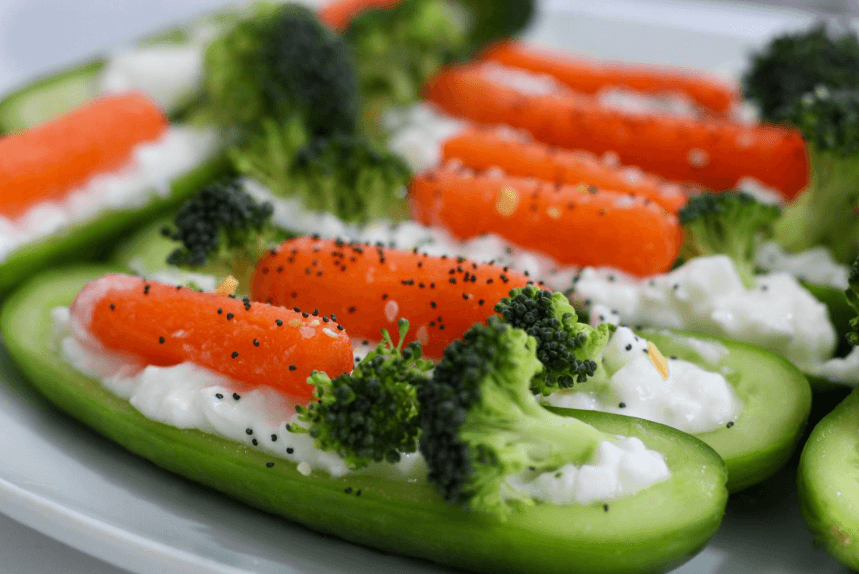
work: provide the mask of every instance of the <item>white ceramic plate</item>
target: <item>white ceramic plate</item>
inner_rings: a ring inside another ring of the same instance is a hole
[[[23,524],[100,559],[133,572],[234,573],[436,573],[456,571],[432,563],[390,555],[325,536],[239,504],[215,492],[168,473],[131,454],[51,408],[30,388],[0,347],[0,511]],[[530,38],[539,44],[581,51],[604,57],[706,68],[734,78],[741,72],[747,52],[775,32],[808,24],[810,16],[801,12],[666,0],[617,0],[601,3],[547,0]],[[722,528],[704,552],[675,572],[687,574],[744,573],[835,573],[844,570],[823,551],[815,550],[798,510],[793,485],[793,468],[789,467],[764,484],[732,498]],[[107,2],[64,2],[41,0],[25,6],[42,6],[40,25],[29,24],[37,38],[22,47],[7,39],[22,36],[27,20],[24,0],[0,0],[0,51],[0,93],[41,71],[89,54],[123,38],[129,38],[221,2],[197,0],[178,9],[165,2],[136,3],[136,20],[117,18]]]

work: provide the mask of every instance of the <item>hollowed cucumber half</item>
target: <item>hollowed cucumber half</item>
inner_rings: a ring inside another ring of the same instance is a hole
[[[182,430],[147,419],[128,403],[103,388],[100,383],[76,372],[50,349],[52,335],[51,308],[68,304],[86,282],[116,268],[90,266],[51,270],[32,279],[6,301],[0,316],[0,330],[12,357],[40,392],[60,409],[133,452],[166,469],[209,486],[263,510],[326,533],[383,550],[485,572],[536,572],[647,573],[667,571],[695,555],[719,527],[727,499],[725,465],[715,451],[702,441],[665,426],[633,418],[597,412],[563,411],[611,434],[639,437],[648,448],[662,452],[671,471],[670,478],[639,492],[607,504],[561,506],[541,503],[515,511],[506,522],[446,504],[430,484],[405,482],[370,474],[350,474],[336,479],[319,470],[306,477],[290,461],[277,460],[248,446],[193,430]],[[343,494],[348,487],[363,492],[360,497]]]
[[[673,356],[694,363],[707,370],[723,374],[742,402],[742,409],[738,417],[719,429],[694,435],[715,449],[725,461],[729,472],[728,489],[733,493],[760,482],[774,473],[787,462],[801,437],[811,409],[811,389],[803,373],[781,356],[753,345],[717,337],[690,332],[661,329],[642,329],[639,334],[653,342],[665,356]],[[723,346],[729,352],[715,362],[705,359],[688,343],[689,338]]]
[[[797,475],[797,492],[801,511],[816,541],[840,562],[855,570],[859,570],[859,389],[856,389],[830,413],[815,426],[801,454]]]

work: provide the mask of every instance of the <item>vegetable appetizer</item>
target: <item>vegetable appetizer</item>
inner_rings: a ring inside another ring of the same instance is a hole
[[[483,572],[665,572],[692,558],[718,530],[730,495],[764,482],[800,451],[797,490],[810,535],[841,562],[858,569],[859,494],[852,484],[859,432],[856,390],[830,413],[812,414],[812,395],[836,403],[859,383],[859,199],[855,182],[859,105],[855,73],[859,39],[819,27],[775,39],[753,58],[741,84],[695,72],[615,63],[541,50],[515,38],[536,11],[532,0],[339,0],[316,12],[300,5],[259,2],[224,10],[26,87],[0,100],[0,222],[0,293],[19,287],[1,303],[0,335],[17,365],[56,407],[159,466],[310,528],[379,549]],[[42,271],[71,256],[89,262]],[[819,422],[803,445],[808,419]]]

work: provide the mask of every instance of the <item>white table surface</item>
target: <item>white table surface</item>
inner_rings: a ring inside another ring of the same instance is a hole
[[[58,69],[100,52],[105,48],[164,28],[226,3],[220,0],[0,0],[0,94],[52,69]],[[124,571],[54,540],[5,516],[0,507],[0,574],[36,574],[60,572],[67,574],[118,574]],[[651,0],[658,9],[642,12],[637,0],[618,0],[602,4],[569,0],[544,0],[557,8],[580,10],[601,10],[606,17],[631,18],[685,19],[692,29],[708,19],[706,14],[688,10],[674,10],[679,4],[666,0]],[[782,14],[779,18],[746,22],[747,29],[737,28],[735,34],[760,35],[761,27],[774,30],[788,23],[802,22],[808,15],[797,14],[796,18]]]

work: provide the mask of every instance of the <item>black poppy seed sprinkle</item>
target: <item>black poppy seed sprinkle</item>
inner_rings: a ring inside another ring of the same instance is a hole
[[[437,305],[435,301],[431,301],[430,304],[432,308],[436,308],[437,306]]]
[[[272,442],[276,442],[278,437],[277,434],[271,434],[271,440]]]
[[[253,339],[253,345],[257,347],[261,344],[260,343],[257,339]]]
[[[327,323],[331,321],[330,320],[328,317],[323,317],[323,322]]]
[[[274,466],[274,462],[267,462],[266,465],[267,468],[272,468]]]
[[[239,394],[234,392],[232,396],[234,400],[239,400],[241,398]]]
[[[252,438],[252,445],[254,446],[258,446],[258,441],[255,437],[253,440]]]
[[[734,426],[734,422],[733,421],[729,421],[726,426],[728,428],[730,428]]]
[[[111,303],[109,306],[110,310],[115,310],[115,305]]]
[[[246,428],[246,431],[245,431],[247,435],[251,435],[253,434],[253,430],[250,428]]]
[[[358,489],[355,494],[357,495],[355,496],[360,496],[362,491],[360,490],[362,489]]]
[[[277,326],[281,326],[283,325],[283,321],[281,319],[277,319],[275,322]]]
[[[222,314],[223,312],[222,308],[218,308],[217,310],[217,314]]]
[[[165,337],[161,336],[160,338],[159,336],[159,344],[164,344],[165,342]]]
[[[144,287],[144,295],[148,295],[151,287],[148,283]]]
[[[235,351],[231,353],[231,358],[235,359],[236,358],[238,357],[239,353]]]
[[[338,330],[344,330],[344,327],[340,324],[338,324],[337,327]]]
[[[319,311],[318,309],[314,309],[314,311],[312,313],[313,316],[317,316],[319,315]]]
[[[483,306],[485,301],[482,299],[481,298],[478,302],[478,304],[482,306],[482,304]]]
[[[331,320],[336,322],[337,320],[336,315],[332,313],[331,315],[330,313],[330,318]]]
[[[608,512],[609,510],[609,506],[610,505],[606,504],[605,503],[603,507],[605,512]]]
[[[622,403],[619,403],[618,407],[621,408],[626,408],[626,404],[624,402],[620,402]]]
[[[217,399],[223,399],[224,395],[220,393],[216,393],[216,395],[215,395]]]
[[[348,313],[352,314],[356,312],[356,308],[353,306],[352,306],[347,309]]]
[[[226,318],[227,320],[231,320],[234,316],[232,313],[227,313]]]
[[[347,494],[351,494],[353,490],[351,487],[346,487],[344,490],[345,493]]]
[[[290,447],[287,447],[286,450],[287,454],[293,454],[294,452],[294,448]]]
[[[289,365],[288,369],[291,371],[294,371],[298,368],[294,365]]]
[[[629,351],[632,349],[632,344],[627,344],[625,348],[628,352]],[[602,319],[602,316],[601,317]]]
[[[310,316],[309,313],[305,312],[302,312],[302,317],[307,318]]]

